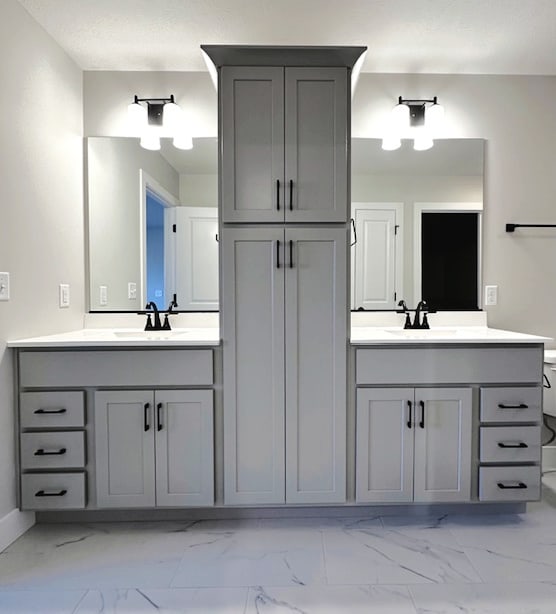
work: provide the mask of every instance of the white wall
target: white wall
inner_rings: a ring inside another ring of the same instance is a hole
[[[190,175],[180,174],[180,201],[183,206],[195,206],[218,207],[218,175],[214,174],[192,174]]]
[[[3,0],[0,10],[0,166],[2,173],[0,184],[0,270],[11,273],[11,301],[0,303],[0,523],[16,508],[13,417],[14,413],[12,351],[6,349],[6,340],[82,327],[84,307],[84,262],[82,160],[82,73],[15,0]],[[58,308],[58,286],[61,282],[71,284],[71,307],[66,309]]]

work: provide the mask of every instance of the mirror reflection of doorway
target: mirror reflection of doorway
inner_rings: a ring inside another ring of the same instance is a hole
[[[146,200],[146,245],[147,285],[147,302],[155,302],[160,310],[166,307],[163,304],[165,296],[165,249],[164,244],[165,234],[164,221],[166,204],[151,190],[147,189]]]

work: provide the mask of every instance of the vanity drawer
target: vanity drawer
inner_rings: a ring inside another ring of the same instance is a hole
[[[85,507],[85,473],[44,473],[40,474],[25,474],[21,476],[22,494],[22,509],[27,510],[56,509],[77,509]]]
[[[506,426],[502,427],[480,427],[480,462],[540,462],[541,454],[541,435],[540,426]]]
[[[479,467],[479,500],[484,501],[532,501],[540,499],[540,490],[541,470],[539,465],[532,466],[492,467]]]
[[[26,392],[20,394],[20,416],[22,428],[58,428],[81,427],[85,426],[84,397],[84,391],[50,391],[48,392]]]
[[[21,438],[21,464],[23,469],[74,468],[81,468],[85,466],[84,432],[75,431],[71,432],[60,432],[22,433]]]
[[[481,403],[480,418],[481,422],[540,422],[542,415],[542,387],[493,387],[491,388],[481,388]]]

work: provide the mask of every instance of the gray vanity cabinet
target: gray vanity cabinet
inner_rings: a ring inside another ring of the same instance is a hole
[[[471,497],[471,444],[472,422],[472,388],[380,388],[358,389],[357,395],[356,502],[458,502],[469,501]]]
[[[222,235],[222,297],[224,373],[224,431],[225,503],[230,504],[327,503],[345,501],[346,426],[346,251],[347,232],[345,228],[282,228],[226,228]]]
[[[220,85],[222,159],[221,172],[222,218],[223,223],[312,222],[346,222],[348,215],[347,201],[348,171],[348,113],[349,97],[347,68],[232,66],[222,66]]]
[[[213,504],[213,407],[212,390],[160,390],[154,391],[133,390],[129,391],[95,391],[95,434],[97,507],[113,507],[196,506]]]

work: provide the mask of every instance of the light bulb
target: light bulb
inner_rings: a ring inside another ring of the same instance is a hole
[[[444,107],[439,104],[434,104],[425,110],[425,125],[428,130],[437,132],[442,127],[444,119]]]
[[[134,102],[128,105],[128,120],[130,128],[136,133],[140,133],[144,128],[147,124],[147,109],[138,102]]]
[[[414,150],[418,151],[422,151],[427,150],[433,147],[433,140],[428,132],[429,131],[422,130],[415,136],[414,143]]]
[[[390,151],[398,149],[401,147],[401,139],[397,136],[392,135],[388,135],[383,138],[382,143],[382,149],[386,151]]]
[[[193,144],[192,139],[190,133],[182,128],[174,137],[173,142],[174,147],[178,149],[185,150],[189,150],[193,148]]]
[[[404,130],[408,128],[410,124],[410,110],[408,105],[400,103],[393,108],[391,112],[391,116],[393,124],[400,131]]]
[[[144,131],[141,136],[140,143],[141,147],[146,149],[155,151],[161,148],[159,132],[155,128],[148,126]]]
[[[180,107],[174,103],[170,102],[163,105],[163,127],[165,131],[172,133],[176,132],[179,128],[181,124],[182,119],[182,115]]]

